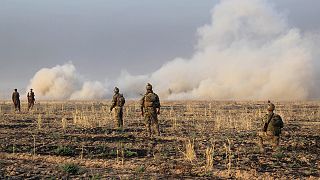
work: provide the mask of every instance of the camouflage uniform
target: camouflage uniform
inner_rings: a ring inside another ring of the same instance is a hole
[[[12,100],[14,104],[15,110],[15,111],[19,111],[20,113],[20,96],[18,92],[17,93],[17,89],[15,89],[12,95]]]
[[[263,123],[264,127],[263,127],[262,131],[258,132],[259,142],[260,150],[264,152],[264,148],[263,141],[270,141],[274,149],[277,149],[279,146],[280,136],[281,132],[281,128],[283,128],[283,122],[281,116],[273,112],[275,108],[274,104],[270,103],[268,105],[268,109],[269,113],[265,115],[263,119]]]
[[[113,97],[112,103],[110,109],[111,112],[115,108],[114,117],[117,122],[117,127],[121,129],[123,128],[123,107],[125,103],[125,99],[122,94],[119,93],[119,90],[116,86],[114,90],[115,93]]]
[[[160,134],[158,119],[158,114],[160,114],[160,101],[158,95],[153,92],[151,84],[148,83],[146,87],[147,91],[145,95],[142,98],[140,102],[142,114],[144,117],[145,122],[147,131],[150,137],[151,136],[153,132],[154,133],[159,136]]]
[[[28,103],[28,110],[34,109],[33,108],[35,101],[35,96],[33,91],[32,90],[31,88],[30,91],[27,95]]]

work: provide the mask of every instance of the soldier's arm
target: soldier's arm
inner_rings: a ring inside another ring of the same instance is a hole
[[[116,96],[113,96],[113,99],[111,105],[110,110],[111,112],[113,108],[114,108],[116,104]]]
[[[155,102],[156,106],[157,114],[160,114],[160,106],[161,108],[159,97],[160,96],[156,95],[156,104]]]
[[[145,96],[143,96],[140,101],[140,103],[141,115],[144,116],[144,102]]]

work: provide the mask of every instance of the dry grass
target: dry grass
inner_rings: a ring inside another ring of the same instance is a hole
[[[194,141],[191,142],[191,140],[188,140],[185,146],[186,146],[185,148],[185,152],[183,152],[184,155],[186,160],[192,163],[195,159],[196,161],[196,155],[194,147]]]
[[[213,157],[214,153],[213,155],[214,151],[214,146],[210,147],[208,147],[205,152],[206,161],[205,170],[206,173],[212,171],[213,167],[214,160]]]
[[[57,172],[56,167],[63,163],[73,163],[79,164],[87,170],[74,177],[86,179],[85,174],[101,174],[103,178],[108,179],[116,177],[124,178],[137,176],[141,179],[153,177],[171,178],[175,177],[198,178],[224,178],[251,179],[260,178],[264,179],[275,178],[303,179],[319,177],[319,167],[318,148],[320,125],[320,102],[276,102],[277,111],[283,118],[286,125],[281,138],[282,152],[278,154],[271,152],[260,154],[256,149],[256,132],[260,127],[260,122],[265,112],[266,102],[237,102],[231,101],[225,102],[181,101],[163,102],[161,114],[159,118],[162,137],[153,139],[146,137],[144,131],[144,123],[139,111],[139,105],[134,101],[128,101],[124,110],[124,117],[125,127],[124,132],[120,132],[115,129],[116,125],[112,115],[108,112],[110,102],[98,101],[90,101],[50,102],[38,103],[32,112],[14,113],[11,104],[7,102],[0,104],[0,141],[0,156],[4,158],[0,162],[0,177],[12,176],[18,178],[19,169],[7,169],[15,163],[21,166],[25,175],[29,172],[36,177],[36,171],[27,168],[36,166],[52,169],[45,172],[59,179],[64,178],[63,172]],[[73,149],[75,153],[73,157],[59,157],[51,151],[58,146],[67,146]],[[22,163],[32,155],[33,161],[26,165]],[[126,156],[127,151],[137,155],[130,157]],[[111,168],[107,174],[103,168]],[[27,103],[22,103],[23,108]],[[68,158],[68,162],[62,160]],[[138,175],[136,169],[140,169]],[[279,167],[284,170],[278,171]]]
[[[66,131],[68,123],[66,118],[62,118],[61,121],[62,128],[65,132]]]
[[[39,114],[37,120],[37,126],[38,130],[41,130],[42,128],[42,118],[41,114]]]

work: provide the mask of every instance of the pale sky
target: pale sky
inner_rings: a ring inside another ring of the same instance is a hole
[[[10,93],[13,88],[24,88],[28,85],[29,81],[38,70],[44,67],[51,67],[71,61],[82,75],[91,80],[103,81],[107,78],[115,78],[119,76],[121,70],[125,69],[132,74],[144,74],[153,72],[166,62],[178,57],[188,58],[193,54],[197,39],[196,32],[198,28],[210,22],[210,12],[218,0],[89,0],[0,0],[0,92],[6,92]],[[286,14],[290,25],[305,31],[320,31],[320,0],[272,0],[277,10]]]

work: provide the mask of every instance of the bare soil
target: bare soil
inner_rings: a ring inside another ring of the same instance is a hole
[[[320,102],[276,102],[277,113],[283,117],[285,124],[281,137],[280,150],[276,151],[272,149],[270,145],[266,145],[266,152],[261,153],[257,145],[256,133],[261,127],[260,119],[265,112],[266,102],[242,102],[230,101],[226,102],[218,101],[211,102],[201,101],[171,101],[162,103],[162,112],[159,117],[161,133],[160,137],[148,137],[145,132],[144,122],[136,102],[132,101],[127,103],[124,115],[125,128],[121,131],[114,127],[116,123],[107,111],[110,103],[103,101],[89,102],[85,101],[81,102],[65,101],[67,102],[40,102],[31,113],[24,110],[19,113],[15,113],[10,102],[1,103],[0,120],[0,179],[230,179],[265,179],[269,178],[290,179],[320,179],[320,157]],[[191,162],[185,158],[186,144],[189,140],[194,143],[196,158]],[[206,161],[205,150],[210,147],[214,147],[212,169],[205,169]],[[76,111],[86,117],[86,123],[74,121]],[[63,128],[62,118],[66,119],[66,124]]]

